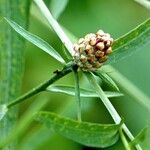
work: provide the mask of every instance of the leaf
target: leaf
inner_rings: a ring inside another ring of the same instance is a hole
[[[58,85],[56,86],[50,86],[45,90],[49,91],[54,92],[64,93],[70,95],[75,96],[75,88],[71,86],[66,86]],[[83,97],[99,97],[97,93],[96,92],[91,90],[85,89],[80,88],[80,96]],[[123,94],[119,92],[117,92],[105,91],[105,93],[108,98],[113,97],[118,97],[123,96]]]
[[[99,96],[99,97],[102,101],[105,106],[111,115],[113,119],[115,122],[115,123],[119,123],[121,120],[121,118],[111,103],[107,97],[102,89],[97,82],[97,81],[94,75],[90,72],[86,72],[83,74],[85,74],[90,83],[96,91]]]
[[[125,89],[130,96],[141,105],[148,109],[149,110],[150,110],[149,97],[146,96],[145,93],[144,93],[135,86],[132,82],[128,80],[119,72],[110,66],[108,65],[103,66],[105,67],[109,67],[110,70],[115,70],[109,75],[116,81],[118,85]],[[31,11],[31,13],[39,22],[44,24],[47,29],[48,27],[48,26],[47,22],[43,20],[41,16],[35,16],[34,11]],[[67,30],[68,29],[63,28],[64,30],[72,41],[75,42],[77,41],[77,37],[75,37],[72,33]],[[108,63],[114,62],[114,60],[111,55],[110,58],[110,62],[108,59]],[[38,8],[34,7],[36,11],[36,9]],[[106,68],[105,70],[107,71]],[[118,80],[119,78],[119,82]],[[129,87],[130,85],[130,89]],[[132,87],[132,91],[131,89]]]
[[[64,59],[65,57],[66,62],[70,62],[73,58],[69,52],[63,44],[62,45],[62,50],[64,54]]]
[[[0,121],[1,121],[7,112],[8,111],[7,106],[8,105],[0,105]]]
[[[50,5],[50,9],[54,17],[54,18],[58,19],[59,17],[65,9],[67,5],[69,0],[51,0]]]
[[[134,140],[129,143],[129,146],[132,148],[136,146],[134,145],[141,143],[141,142],[145,144],[143,144],[144,146],[149,145],[150,146],[149,142],[150,132],[150,126],[146,126],[146,127],[142,129],[140,133],[136,136]]]
[[[64,64],[65,62],[58,52],[45,41],[39,37],[27,31],[20,26],[18,24],[11,20],[7,18],[5,18],[6,20],[14,30],[27,40],[41,49],[47,53],[60,62]]]
[[[84,122],[80,122],[67,118],[65,118],[54,113],[48,112],[40,112],[35,115],[36,120],[37,120],[45,124],[48,128],[52,129],[57,133],[65,137],[73,140],[84,145],[92,147],[100,147],[102,148],[110,146],[114,144],[118,141],[119,133],[118,135],[118,130],[120,126],[120,124],[116,125],[117,124],[100,124]]]
[[[103,81],[112,88],[118,91],[119,91],[119,89],[115,82],[111,79],[112,78],[108,76],[107,73],[103,72],[105,71],[98,70],[94,72],[93,72],[96,76],[100,77],[102,80]]]
[[[149,19],[143,23],[125,35],[115,41],[113,45],[113,52],[114,53],[110,54],[108,62],[109,63],[115,62],[124,58],[132,54],[137,50],[140,49],[142,50],[142,46],[143,47],[150,42],[150,19]]]
[[[0,19],[0,104],[6,104],[10,102],[20,95],[22,84],[22,79],[24,71],[24,59],[25,41],[18,37],[18,36],[10,27],[3,18],[1,21]],[[20,23],[23,27],[27,29],[28,25],[29,16],[30,0],[11,0],[13,1],[5,0],[0,0],[0,16],[4,16],[8,18],[12,18],[16,21]],[[18,107],[14,107],[14,108],[9,110],[6,115],[0,122],[0,143],[4,141],[12,131],[17,119],[18,115]],[[17,142],[15,141],[8,145],[8,147],[4,147],[3,149],[9,149],[14,150]],[[5,106],[1,108],[3,109],[1,118],[6,112]]]

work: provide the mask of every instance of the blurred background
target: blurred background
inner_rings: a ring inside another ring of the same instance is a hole
[[[114,39],[116,39],[131,30],[144,21],[150,16],[150,11],[132,0],[69,0],[65,10],[58,19],[59,23],[77,37],[81,37],[88,33],[93,32],[95,33],[97,30],[102,29],[106,32],[110,33]],[[65,149],[72,150],[85,150],[89,148],[83,146],[59,135],[53,133],[38,123],[33,121],[28,127],[27,125],[25,132],[21,136],[18,148],[20,150],[50,150],[48,149],[57,150],[61,150]],[[53,73],[56,69],[61,69],[62,67],[59,63],[38,48],[27,42],[26,43],[26,52],[25,50],[26,59],[25,72],[23,82],[22,93],[23,93],[34,87],[43,81],[51,77]],[[150,45],[148,45],[143,48],[132,55],[112,65],[142,91],[150,97]],[[25,102],[21,105],[20,121],[28,111],[32,111],[35,106],[39,107],[41,104],[42,109],[59,113],[66,116],[75,118],[76,112],[76,105],[74,97],[63,95],[65,94],[47,93],[45,92],[30,99],[29,101]],[[140,132],[140,130],[150,123],[150,111],[149,111],[134,100],[122,89],[119,90],[124,93],[125,97],[110,99],[121,116],[124,118],[125,122],[133,134],[136,135]],[[59,39],[47,24],[37,8],[32,3],[30,19],[29,31],[39,36],[51,44],[58,52],[62,53],[62,45]],[[87,121],[103,123],[113,123],[113,121],[105,108],[99,99],[82,98],[83,116],[83,120]],[[71,74],[56,83],[57,84],[74,85],[73,75]],[[112,147],[106,149],[110,150],[124,150],[124,149],[120,141]],[[80,74],[81,87],[86,87],[91,88],[89,85],[87,80]],[[148,150],[149,145],[144,144],[144,150]],[[50,2],[46,0],[47,6],[50,6]],[[32,101],[36,99],[36,102]]]

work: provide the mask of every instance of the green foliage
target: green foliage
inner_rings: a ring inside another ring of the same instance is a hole
[[[119,91],[119,89],[115,82],[107,75],[108,74],[103,71],[99,70],[97,71],[95,71],[94,74],[100,78],[101,78],[103,82],[107,84],[107,86],[110,86],[111,88],[116,90]]]
[[[110,102],[106,95],[105,94],[102,89],[99,85],[96,79],[93,74],[89,72],[88,74],[88,72],[84,74],[86,75],[86,76],[93,88],[94,90],[95,88],[97,95],[98,93],[99,97],[102,101],[107,109],[111,115],[113,119],[115,122],[116,123],[120,123],[121,119],[117,112],[113,106]]]
[[[93,87],[92,91],[90,87],[83,89],[79,87],[79,79],[76,80],[76,88],[69,86],[48,86],[51,84],[72,71],[73,63],[71,63],[70,68],[67,65],[63,70],[59,71],[55,71],[55,75],[51,79],[47,81],[31,91],[18,98],[18,102],[11,105],[12,106],[42,91],[49,91],[54,92],[63,93],[74,96],[76,95],[80,104],[80,96],[89,98],[92,97],[99,97],[102,101],[111,115],[114,120],[116,124],[98,124],[87,122],[81,122],[66,118],[63,117],[50,112],[40,112],[36,114],[37,120],[47,125],[51,129],[57,133],[72,140],[87,146],[96,147],[107,147],[112,145],[116,143],[119,136],[118,132],[120,127],[125,131],[121,134],[125,139],[124,132],[126,133],[130,140],[134,140],[130,144],[132,148],[136,147],[137,150],[141,150],[141,147],[138,145],[145,134],[146,129],[141,133],[134,139],[134,138],[124,123],[121,127],[121,119],[119,115],[111,103],[108,98],[111,97],[118,97],[124,95],[119,92],[119,88],[112,79],[108,76],[107,71],[101,69],[93,73],[97,76],[108,86],[113,90],[117,90],[115,92],[111,91],[103,91],[103,90],[98,83],[97,78],[91,73],[84,73],[88,78],[90,82],[91,87]],[[109,63],[117,61],[132,54],[136,50],[141,48],[145,45],[150,42],[150,21],[148,20],[127,34],[115,41],[113,48],[113,52],[110,56]],[[12,27],[16,31],[23,37],[65,65],[65,60],[71,60],[72,58],[63,59],[55,49],[42,39],[30,33],[17,24],[11,20],[9,16],[5,16],[7,21]],[[27,131],[27,128],[32,121],[32,114],[40,109],[45,103],[38,101],[34,108],[34,104],[20,120],[15,127],[17,130],[8,136],[5,144],[7,145],[16,139],[21,135]],[[50,137],[49,134],[49,130],[39,127],[33,133],[33,137],[32,141],[36,142],[30,147],[31,143],[27,143],[26,138],[22,137],[24,141],[24,146],[32,149],[41,149],[37,146],[40,143],[50,139],[54,134],[50,132]],[[127,89],[128,93],[133,93],[132,96],[149,109],[148,101],[145,102],[145,98],[141,97],[137,98],[139,94],[136,89],[136,87],[131,86],[132,91],[130,91],[130,86],[127,85],[133,85],[129,82],[126,82],[122,76],[117,73],[115,77],[119,83],[118,84]],[[52,26],[54,30],[58,35],[63,43],[68,49],[72,53],[72,45],[69,39],[69,45],[66,41],[68,40],[66,36],[64,36],[58,23],[54,20],[53,16],[49,16],[51,17],[46,18]],[[69,0],[51,0],[50,7],[53,14],[55,18],[58,18],[65,8]],[[0,121],[6,113],[7,109],[6,105],[0,105]],[[19,55],[17,55],[18,49],[12,54],[16,57],[14,58],[23,58]],[[46,9],[42,10],[42,7],[40,7],[42,13],[45,13],[44,16],[47,17]],[[125,146],[128,145],[127,141],[122,140],[122,141],[126,149],[129,149]],[[2,72],[8,71],[5,65],[1,71]],[[7,68],[11,72],[12,68],[18,70],[13,66]],[[44,138],[40,141],[39,135]],[[12,77],[15,82],[18,81],[17,79]],[[4,50],[1,56],[3,59]],[[7,59],[9,65],[11,61]],[[36,0],[37,5],[40,1]],[[64,69],[66,70],[66,73],[63,73]],[[13,89],[8,86],[7,89]],[[2,94],[3,94],[0,90],[0,97]],[[67,107],[71,110],[72,110],[72,107]],[[7,35],[12,36],[12,33]],[[75,9],[78,10],[80,6]],[[20,22],[19,19],[15,21]],[[100,115],[97,113],[93,115]],[[20,144],[19,150],[22,146]],[[20,61],[17,62],[21,65]],[[22,75],[15,73],[19,76]],[[91,20],[91,26],[93,23]],[[145,139],[149,139],[147,136]],[[78,113],[80,111],[78,108]],[[50,97],[51,99],[54,97]],[[88,99],[86,102],[88,103]],[[6,101],[3,103],[7,103]],[[43,100],[42,98],[39,99]],[[66,48],[65,51],[66,54]]]
[[[54,113],[48,112],[40,112],[36,114],[36,120],[37,120],[45,124],[48,128],[52,129],[56,132],[68,138],[87,146],[96,147],[107,147],[113,145],[118,139],[118,130],[121,124],[117,125],[113,124],[105,125],[107,124],[97,124],[85,122],[80,122],[66,118],[65,118]]]
[[[137,27],[125,35],[115,41],[113,45],[113,52],[110,56],[109,58],[109,62],[115,62],[128,56],[129,56],[135,52],[136,50],[141,49],[147,44],[150,42],[150,18],[143,23],[141,24]],[[141,52],[142,55],[142,50]]]
[[[134,140],[129,143],[129,145],[131,148],[132,150],[136,144],[139,143],[144,143],[143,149],[148,150],[150,145],[149,141],[150,137],[150,126],[146,126],[148,127],[143,128],[140,132],[135,138]]]
[[[54,85],[50,86],[45,90],[53,92],[62,93],[69,95],[75,96],[75,88],[72,86],[55,85]],[[80,88],[80,96],[83,97],[99,97],[97,93],[93,90],[86,89]],[[118,97],[123,96],[123,94],[119,92],[104,91],[106,96],[109,98],[114,97]]]
[[[14,30],[27,40],[35,45],[47,53],[51,56],[55,58],[57,60],[64,64],[65,63],[63,59],[56,50],[45,41],[40,38],[37,36],[30,33],[24,29],[16,23],[11,20],[10,20],[6,18],[5,18],[6,20]]]
[[[0,104],[2,104],[3,108],[2,115],[6,114],[7,108],[6,110],[5,104],[12,101],[13,100],[17,97],[18,97],[21,91],[22,84],[22,80],[24,68],[24,41],[18,37],[18,36],[15,32],[10,29],[10,26],[7,25],[3,18],[4,16],[10,19],[10,18],[20,23],[24,28],[28,28],[28,19],[30,3],[30,0],[15,0],[11,1],[7,0],[1,0],[0,3]],[[18,115],[18,108],[16,107],[8,111],[7,115],[0,121],[0,142],[4,141],[11,132],[16,122]],[[14,142],[9,145],[4,149],[11,149],[11,150],[15,149],[16,143],[17,142]]]

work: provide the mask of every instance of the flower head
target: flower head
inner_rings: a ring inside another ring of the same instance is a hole
[[[76,44],[74,44],[74,49],[75,53],[74,55],[74,59],[76,63],[82,70],[87,71],[92,71],[96,70],[102,66],[104,62],[108,59],[108,55],[112,52],[112,46],[113,40],[110,36],[110,34],[106,33],[105,33],[101,30],[99,30],[96,34],[92,33],[88,34],[83,38],[80,38]]]

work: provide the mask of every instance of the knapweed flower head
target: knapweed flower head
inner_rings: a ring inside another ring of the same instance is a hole
[[[74,44],[74,58],[75,62],[78,66],[80,68],[85,71],[94,71],[101,67],[106,60],[108,59],[108,55],[112,52],[112,48],[113,38],[112,39],[110,35],[111,34],[105,33],[101,30],[99,30],[96,34],[92,33],[87,34],[84,38],[80,38],[76,44]]]

